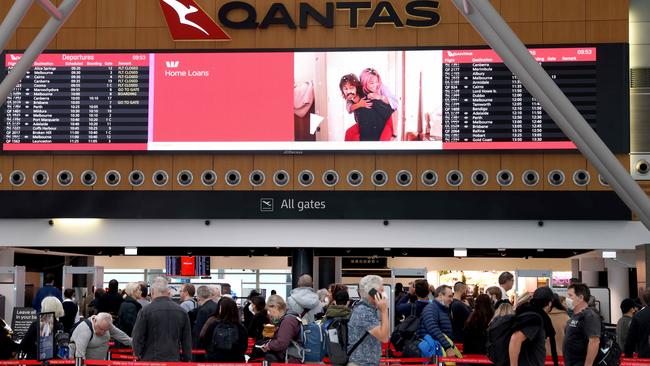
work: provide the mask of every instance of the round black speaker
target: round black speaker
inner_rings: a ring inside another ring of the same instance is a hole
[[[426,186],[431,187],[436,185],[438,181],[438,176],[436,172],[432,170],[427,170],[421,173],[421,180],[422,184]]]
[[[598,177],[600,185],[604,186],[609,187],[609,183],[607,181],[603,176],[599,174]]]
[[[61,170],[57,175],[57,181],[60,186],[65,187],[69,186],[72,184],[73,180],[73,175],[70,171],[66,170]]]
[[[97,176],[95,172],[91,170],[85,170],[85,171],[81,173],[81,181],[84,186],[90,187],[96,184],[97,178]]]
[[[179,172],[178,173],[176,177],[177,181],[177,183],[182,187],[186,187],[192,184],[193,180],[193,175],[191,171],[187,170],[183,170]]]
[[[286,186],[289,182],[290,181],[290,177],[288,173],[284,170],[279,170],[274,173],[273,178],[274,184],[277,186],[282,187]]]
[[[499,171],[496,176],[497,178],[497,182],[498,182],[500,186],[510,186],[513,182],[514,178],[513,177],[513,173],[510,171],[506,169]]]
[[[258,187],[264,184],[265,180],[265,175],[263,171],[259,170],[254,170],[250,173],[249,178],[249,180],[250,184],[256,187]]]
[[[554,169],[549,172],[547,178],[549,184],[553,186],[561,186],[565,181],[565,176],[564,172],[558,169]]]
[[[314,181],[314,175],[311,171],[307,170],[304,170],[299,173],[298,178],[299,184],[304,187],[307,187],[312,185]]]
[[[540,177],[538,172],[534,170],[530,169],[525,171],[522,174],[522,181],[526,186],[533,187],[539,184]]]
[[[14,171],[10,173],[10,182],[12,186],[18,187],[22,186],[25,182],[25,175],[23,171],[18,170],[14,170]]]
[[[643,160],[638,160],[635,165],[635,168],[638,174],[643,175],[650,173],[650,164],[648,161],[641,159]]]
[[[322,180],[325,185],[329,187],[333,187],[337,184],[339,180],[339,176],[337,172],[333,170],[328,170],[323,173]]]
[[[580,186],[585,186],[589,184],[591,180],[591,177],[589,172],[585,170],[581,169],[574,171],[573,177],[573,181],[575,185]]]
[[[217,180],[217,174],[212,170],[206,170],[202,172],[201,177],[201,183],[205,186],[206,186],[210,187],[215,185]]]
[[[381,170],[377,170],[372,173],[372,181],[374,185],[379,187],[384,186],[387,182],[387,175],[385,171]]]
[[[448,172],[446,176],[446,180],[447,184],[451,186],[456,187],[461,185],[463,181],[463,173],[457,170],[452,170]]]
[[[406,170],[401,170],[397,172],[396,177],[397,184],[403,187],[405,187],[411,185],[413,179],[412,174],[410,171]]]
[[[480,186],[478,187],[485,186],[488,182],[488,175],[485,171],[481,170],[477,170],[472,173],[471,178],[472,184],[475,186]]]
[[[106,184],[109,186],[118,186],[121,180],[121,176],[119,172],[115,170],[109,170],[105,175],[104,179]]]
[[[233,186],[231,187],[238,186],[241,182],[241,175],[239,171],[235,170],[231,170],[227,172],[225,176],[227,186]]]
[[[155,186],[161,187],[167,185],[169,177],[167,172],[163,170],[158,170],[153,173],[152,179]]]
[[[41,187],[47,185],[49,181],[49,175],[46,171],[42,170],[38,170],[32,175],[33,182],[35,185]]]
[[[347,175],[347,180],[348,184],[355,187],[361,185],[363,181],[363,175],[360,171],[356,170],[351,170]]]
[[[129,173],[129,178],[128,176],[129,182],[130,184],[135,187],[140,186],[144,183],[144,175],[142,171],[138,170],[134,170]]]

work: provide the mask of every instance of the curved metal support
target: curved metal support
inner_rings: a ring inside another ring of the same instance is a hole
[[[62,15],[62,19],[50,18],[43,28],[35,38],[22,56],[21,59],[3,81],[0,85],[0,106],[4,104],[8,96],[15,87],[25,76],[28,70],[30,69],[34,62],[52,40],[64,23],[80,2],[82,0],[64,0],[58,10]],[[30,5],[33,1],[29,1]]]
[[[607,181],[624,203],[639,216],[646,228],[650,230],[650,199],[624,168],[605,144],[555,83],[533,57],[525,46],[490,3],[484,0],[452,0],[454,4],[483,38],[503,60],[512,73],[516,75],[532,96],[536,98],[545,110],[567,137],[575,143],[579,150]]]
[[[8,41],[15,32],[18,26],[22,21],[24,17],[33,4],[33,0],[16,0],[0,26],[0,53],[3,51]]]

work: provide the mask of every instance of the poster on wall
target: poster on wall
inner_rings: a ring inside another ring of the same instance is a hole
[[[448,49],[312,51],[89,53],[46,53],[41,55],[32,68],[7,99],[4,124],[0,129],[3,151],[55,150],[246,151],[335,151],[411,150],[426,151],[457,150],[576,149],[573,145],[493,50],[483,48]],[[618,45],[533,48],[529,50],[592,127],[611,145],[626,145],[625,121],[629,108],[626,74],[610,71],[626,65],[625,51]],[[23,55],[15,53],[5,53],[5,71],[10,72]]]

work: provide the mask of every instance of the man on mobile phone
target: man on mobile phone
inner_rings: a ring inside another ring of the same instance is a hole
[[[349,361],[348,365],[372,366],[379,365],[381,354],[381,344],[389,341],[389,327],[388,303],[386,297],[383,293],[383,279],[375,275],[369,275],[361,279],[359,285],[359,293],[361,300],[353,309],[348,326],[348,347]]]

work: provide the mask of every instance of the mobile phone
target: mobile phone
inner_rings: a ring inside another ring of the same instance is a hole
[[[379,293],[376,289],[372,288],[369,292],[369,295],[373,297],[376,297],[377,294],[379,294],[379,299],[383,298],[382,297],[381,293]]]

